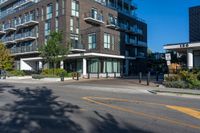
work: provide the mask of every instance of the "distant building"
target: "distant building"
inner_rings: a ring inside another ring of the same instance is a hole
[[[195,67],[200,67],[200,6],[194,6],[196,7],[191,7],[189,10],[189,38],[189,42],[184,43],[168,44],[164,45],[164,49],[168,51],[166,52],[174,51],[178,53],[178,55],[186,55],[187,59],[187,61],[186,63],[188,68],[191,69]]]
[[[189,38],[190,42],[200,42],[200,6],[195,6],[197,7],[191,7],[189,10]]]
[[[70,40],[71,44],[70,54],[65,57],[67,58],[60,63],[60,67],[65,69],[68,71],[77,71],[86,76],[88,72],[93,73],[123,73],[127,75],[139,69],[144,71],[147,54],[147,24],[141,19],[136,16],[135,11],[137,10],[137,6],[133,0],[55,0],[0,0],[0,41],[3,41],[6,46],[11,50],[12,55],[15,59],[15,65],[17,69],[35,71],[41,70],[43,67],[50,68],[52,64],[44,64],[43,59],[39,55],[38,48],[46,42],[51,31],[62,31],[64,37],[63,44]]]

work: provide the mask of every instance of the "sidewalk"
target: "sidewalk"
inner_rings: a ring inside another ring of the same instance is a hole
[[[48,80],[38,80],[30,78],[26,78],[28,79],[4,79],[6,80],[1,79],[0,82],[1,83],[11,83],[30,84],[45,84],[56,83],[60,86],[75,88],[81,89],[107,91],[115,92],[130,93],[148,93],[160,95],[184,96],[187,95],[195,96],[200,98],[200,90],[183,89],[171,88],[161,87],[157,87],[161,84],[157,84],[156,82],[152,82],[151,81],[150,86],[147,86],[145,81],[141,82],[143,83],[141,85],[138,80],[132,79],[118,79],[120,78],[114,79],[81,79],[77,81],[78,80],[67,80],[63,82],[57,81],[52,80],[54,79]]]
[[[48,80],[39,80],[30,78],[24,79],[11,79],[7,78],[9,79],[0,79],[0,83],[14,83],[29,84],[36,84],[51,83],[57,83],[60,81]]]

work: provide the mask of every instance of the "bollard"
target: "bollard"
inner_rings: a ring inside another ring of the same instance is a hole
[[[156,72],[156,81],[159,81],[159,74],[160,73]]]
[[[142,72],[139,72],[139,83],[143,82],[142,81]]]
[[[88,71],[88,79],[90,79],[90,73]]]
[[[61,82],[65,81],[64,80],[64,71],[61,75]]]
[[[121,74],[121,78],[123,78],[123,72],[121,72],[120,76]]]
[[[150,78],[150,72],[148,72],[147,75],[147,86],[149,86]]]
[[[73,71],[72,76],[73,81],[74,80],[75,74]]]
[[[97,76],[98,80],[100,77],[100,73],[98,71]]]
[[[76,73],[77,79],[78,81],[79,79],[79,73],[78,72]]]
[[[3,71],[3,76],[2,74],[4,80],[5,78],[6,80],[6,71]]]

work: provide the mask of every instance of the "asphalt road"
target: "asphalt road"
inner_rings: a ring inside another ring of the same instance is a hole
[[[131,92],[122,91],[118,91],[118,89],[124,89],[129,88],[124,85],[120,85],[119,81],[88,81],[88,82],[41,84],[20,84],[4,83],[0,82],[0,133],[200,133],[200,100],[196,99],[154,95],[146,92],[139,87]]]

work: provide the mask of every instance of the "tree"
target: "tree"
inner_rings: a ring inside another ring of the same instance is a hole
[[[69,50],[68,46],[64,45],[63,42],[62,33],[60,32],[51,32],[46,44],[42,45],[42,46],[39,50],[41,56],[47,64],[48,63],[53,63],[53,75],[54,73],[54,69],[56,68],[56,64],[64,59],[65,55],[67,55],[69,51]]]
[[[153,53],[151,49],[148,48],[147,51],[147,55],[150,59],[152,57],[152,53]]]
[[[13,67],[13,58],[11,56],[10,51],[6,48],[2,42],[0,42],[0,69],[6,70],[7,71],[12,69]]]

